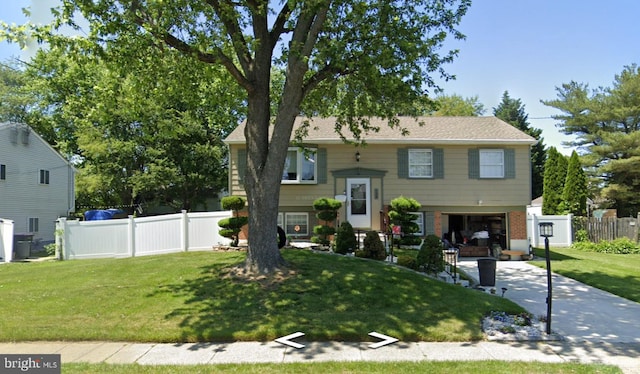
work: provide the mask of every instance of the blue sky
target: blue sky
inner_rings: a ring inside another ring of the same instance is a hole
[[[446,70],[458,78],[454,81],[440,83],[446,94],[456,94],[466,97],[477,96],[486,109],[485,115],[492,115],[493,109],[499,104],[503,91],[509,91],[511,97],[521,99],[529,116],[531,126],[543,130],[542,134],[546,145],[555,147],[567,155],[572,151],[561,146],[561,142],[569,139],[558,131],[549,117],[559,112],[540,103],[540,100],[550,100],[556,98],[555,87],[573,81],[588,83],[590,87],[610,86],[615,76],[627,65],[640,62],[640,30],[639,24],[640,0],[611,0],[607,2],[588,0],[475,0],[459,28],[468,37],[465,41],[450,41],[446,47],[460,49],[459,57],[453,63],[446,66]],[[22,23],[26,21],[20,9],[31,4],[29,0],[4,1],[0,10],[0,19],[8,23]],[[1,43],[0,48],[0,61],[20,54],[19,47]],[[37,4],[43,0],[34,0]]]

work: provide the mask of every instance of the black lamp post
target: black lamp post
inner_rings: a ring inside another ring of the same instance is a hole
[[[551,334],[551,321],[552,299],[552,282],[550,262],[549,243],[549,237],[553,237],[553,223],[549,222],[539,222],[539,228],[540,236],[545,237],[545,252],[547,275],[547,282],[548,294],[546,302],[547,302],[546,332],[547,334]]]

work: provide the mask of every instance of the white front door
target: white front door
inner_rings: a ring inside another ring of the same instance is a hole
[[[371,228],[371,207],[370,184],[370,178],[349,178],[347,181],[347,219],[354,228]]]

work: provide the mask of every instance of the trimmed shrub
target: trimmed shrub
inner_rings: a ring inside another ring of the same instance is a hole
[[[313,202],[313,208],[317,211],[316,216],[320,221],[324,221],[324,225],[315,226],[313,230],[314,235],[311,239],[312,242],[323,245],[328,245],[330,242],[329,237],[336,232],[334,227],[329,225],[329,223],[335,221],[338,215],[338,211],[342,205],[340,201],[330,198],[319,198]]]
[[[363,241],[363,248],[365,253],[365,257],[377,260],[382,260],[386,259],[387,255],[386,251],[377,231],[373,230],[367,232]]]
[[[414,221],[418,218],[414,213],[419,211],[421,207],[421,204],[413,198],[407,198],[401,195],[400,197],[393,199],[390,204],[389,219],[392,226],[400,226],[403,235],[400,241],[400,245],[416,245],[420,244],[421,239],[415,235],[419,230],[419,225]]]
[[[242,197],[234,196],[226,196],[221,199],[221,205],[224,210],[233,210],[233,217],[222,219],[218,222],[218,226],[220,227],[219,234],[224,237],[231,239],[231,246],[237,246],[239,242],[239,234],[241,231],[242,227],[248,223],[248,217],[244,216],[238,216],[238,212],[245,207],[245,201]]]
[[[397,263],[398,265],[406,267],[410,269],[417,270],[418,268],[416,258],[412,257],[414,256],[404,255],[399,255],[397,259]]]
[[[352,225],[348,221],[344,221],[346,222],[341,223],[338,229],[336,234],[335,247],[335,252],[341,254],[346,254],[358,250],[358,242]]]
[[[439,237],[433,234],[426,237],[419,251],[416,259],[418,267],[424,269],[426,273],[436,274],[444,270],[444,266],[442,253],[443,247]]]

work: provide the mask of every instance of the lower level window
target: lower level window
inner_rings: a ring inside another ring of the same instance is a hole
[[[309,225],[308,213],[284,213],[284,228],[286,235],[295,236],[309,236],[308,224]]]

